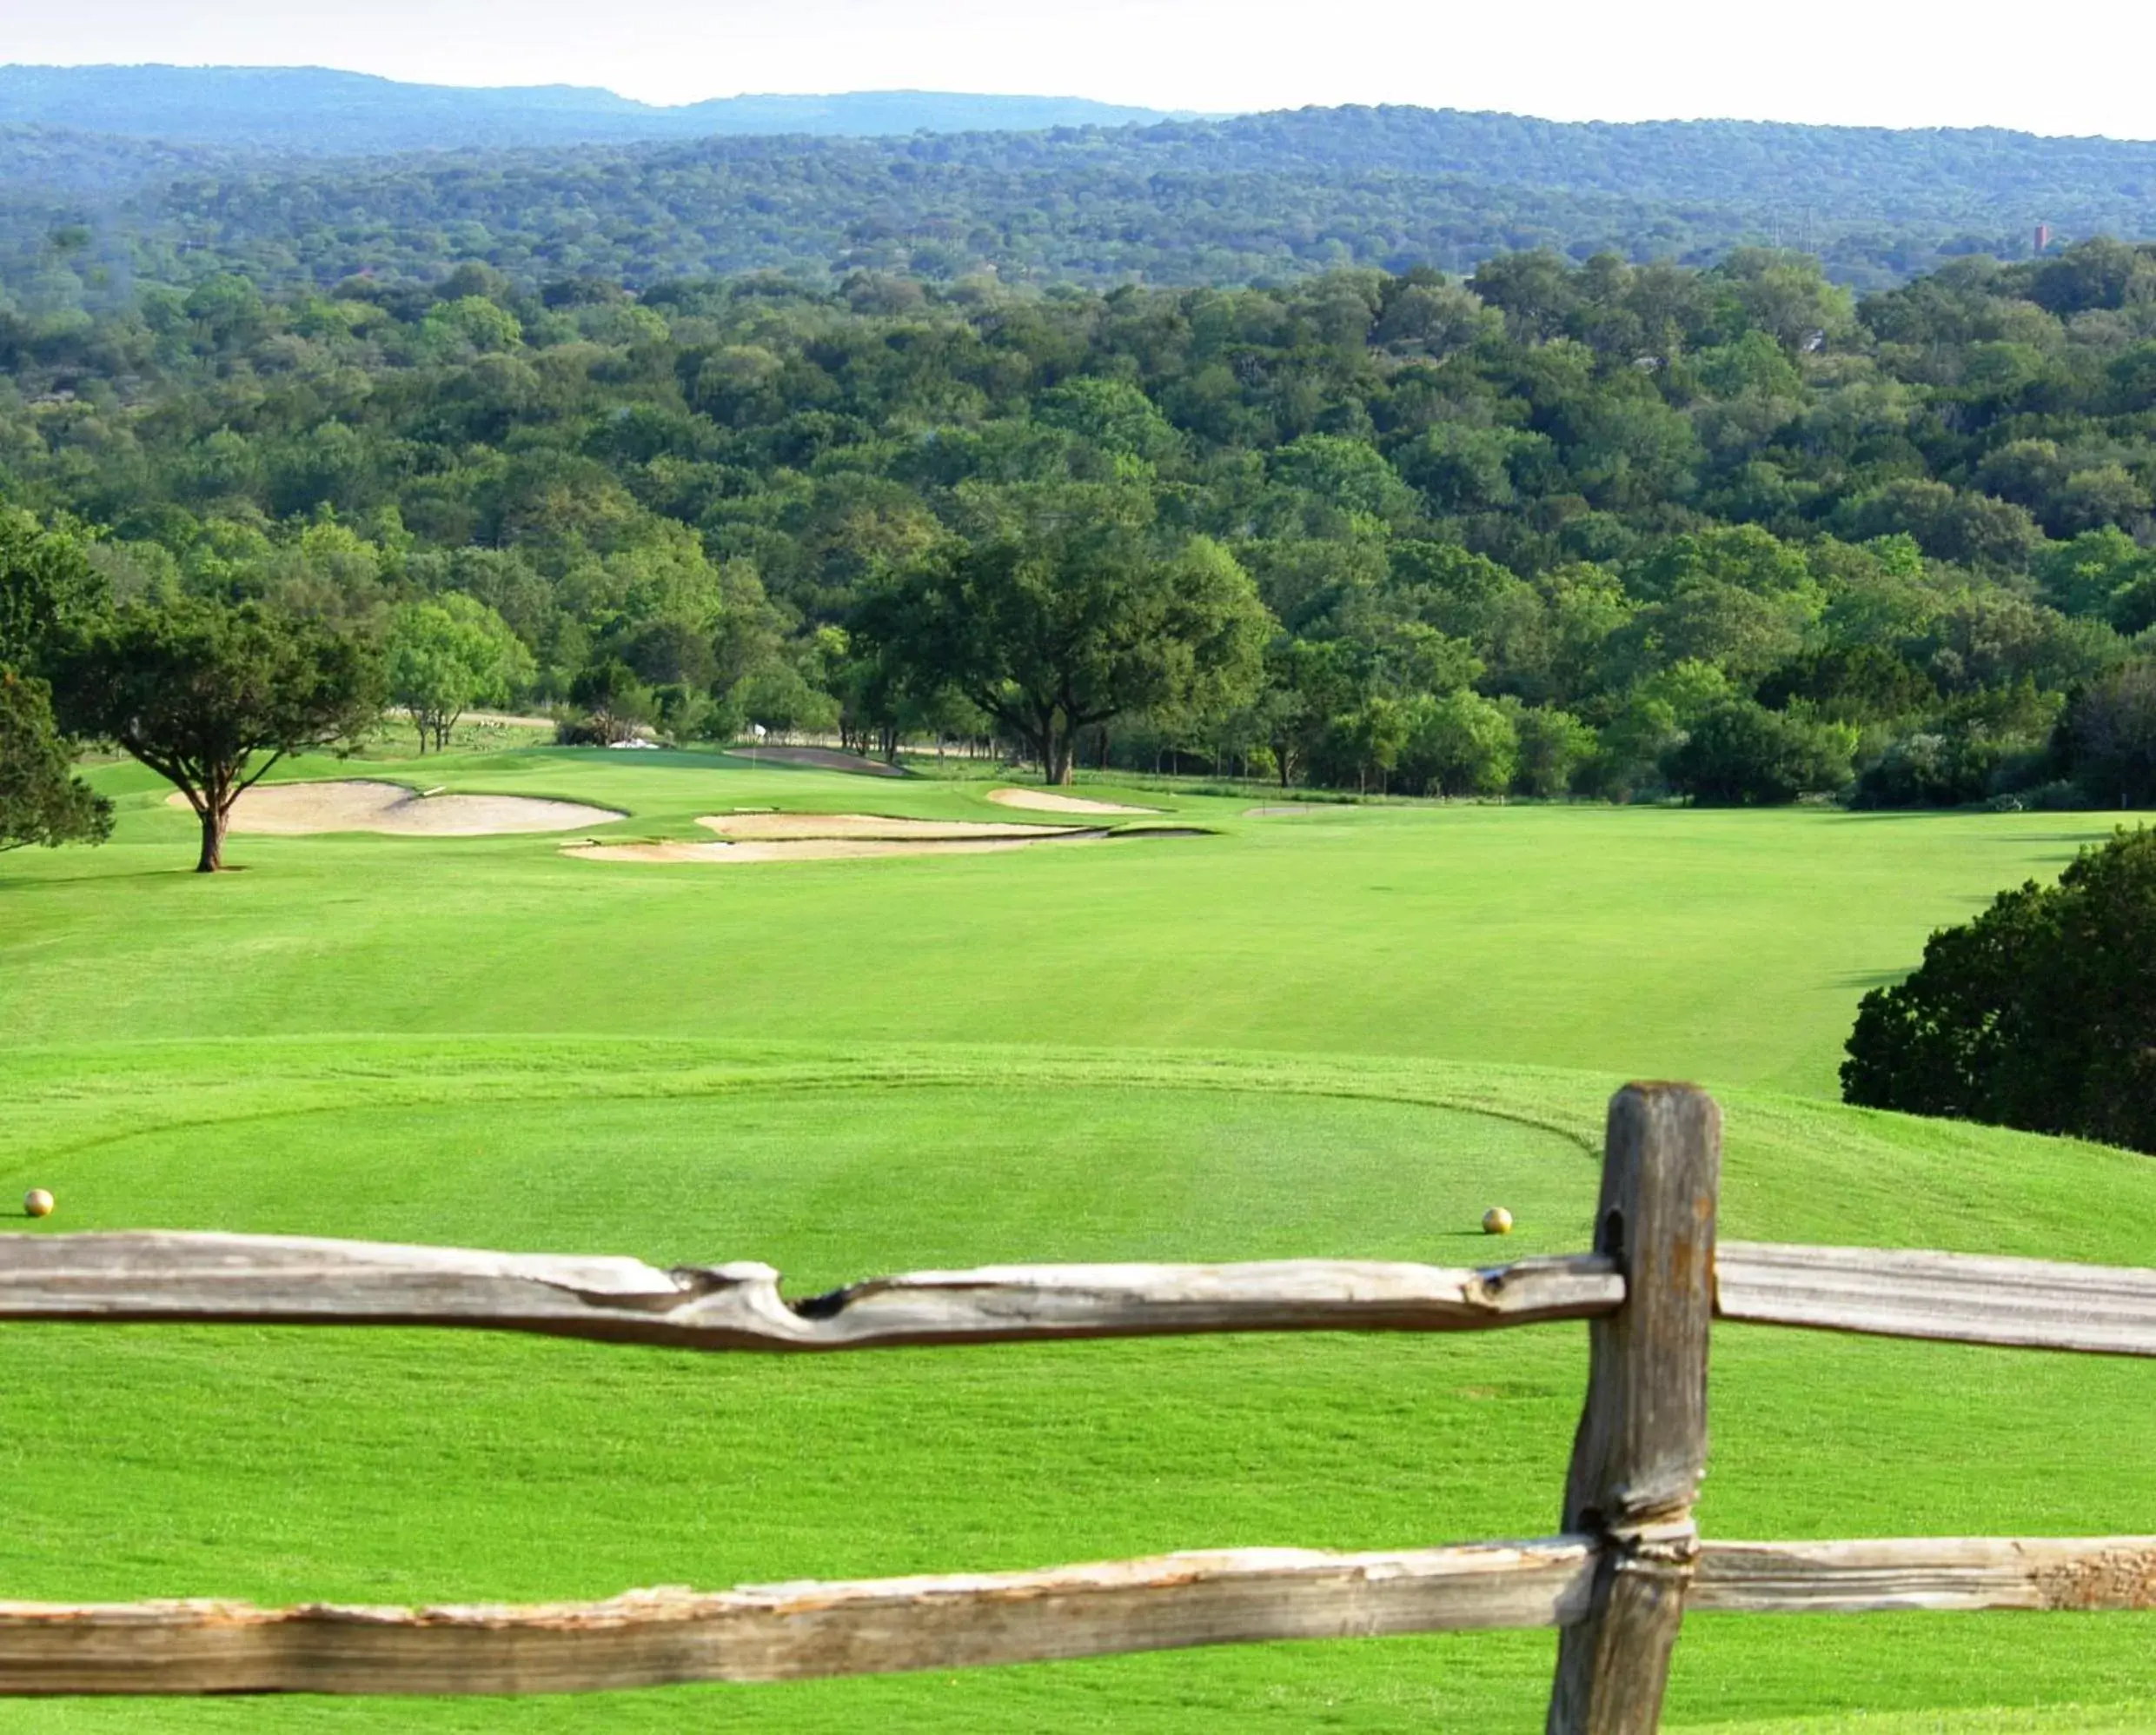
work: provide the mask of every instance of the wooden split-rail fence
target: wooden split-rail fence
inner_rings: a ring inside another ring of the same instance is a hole
[[[216,1600],[76,1605],[0,1601],[0,1694],[535,1693],[952,1668],[1231,1643],[1500,1628],[1558,1628],[1560,1645],[1548,1727],[1560,1735],[1625,1735],[1654,1730],[1684,1612],[2156,1609],[2156,1536],[2034,1539],[1911,1539],[1791,1543],[1702,1540],[1693,1514],[1706,1456],[1708,1345],[1713,1319],[1982,1344],[2156,1357],[2156,1272],[1951,1254],[1715,1242],[1721,1120],[1711,1098],[1684,1085],[1632,1085],[1612,1100],[1593,1252],[1470,1271],[1369,1261],[1017,1266],[902,1275],[788,1304],[771,1268],[753,1263],[660,1272],[628,1259],[533,1256],[322,1240],[176,1233],[0,1238],[0,1320],[468,1326],[707,1350],[802,1351],[1220,1332],[1477,1330],[1586,1320],[1591,1366],[1557,1534],[1539,1539],[1352,1553],[1256,1547],[1025,1572],[766,1585],[722,1592],[634,1591],[602,1603],[412,1609],[313,1605],[274,1611]]]

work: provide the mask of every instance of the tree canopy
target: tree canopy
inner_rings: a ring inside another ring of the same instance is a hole
[[[1901,985],[1871,991],[1862,1001],[1841,1074],[1845,1099],[1867,1106],[1988,1121],[2046,1133],[2071,1133],[2156,1153],[2156,831],[2139,829],[2080,853],[2052,887],[2032,883],[2003,894],[1974,921],[1933,934],[1920,968]]]
[[[0,666],[0,851],[31,845],[55,847],[70,841],[101,842],[110,834],[112,805],[73,774],[74,752],[56,729],[45,683]]]
[[[354,636],[322,622],[277,614],[254,602],[230,606],[206,598],[183,598],[160,604],[129,602],[80,634],[54,659],[59,714],[74,733],[108,739],[176,787],[201,822],[200,873],[218,871],[231,812],[239,796],[288,754],[348,742],[380,713],[380,672],[368,649]]]
[[[2140,802],[2140,676],[2156,648],[2156,249],[2094,241],[2038,261],[1964,260],[1895,290],[1854,301],[1801,256],[1741,249],[1706,269],[1542,252],[1492,256],[1469,276],[1351,269],[1246,289],[1046,289],[859,270],[829,286],[754,275],[624,284],[567,263],[538,286],[468,257],[433,283],[385,275],[288,293],[227,273],[92,316],[0,314],[0,495],[94,612],[103,598],[254,602],[388,648],[407,705],[440,721],[481,693],[573,710],[598,680],[663,736],[728,741],[743,727],[830,731],[884,753],[909,734],[971,733],[1033,757],[1213,769],[1403,794],[1768,801],[1852,791],[1865,804]],[[1215,665],[1156,631],[1179,582],[1211,595],[1233,568],[1257,596]],[[1045,654],[1074,682],[1051,696]]]

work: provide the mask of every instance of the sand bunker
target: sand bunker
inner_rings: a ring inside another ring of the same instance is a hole
[[[819,768],[872,776],[899,778],[910,774],[899,767],[852,753],[816,747],[779,747],[740,745],[729,749],[736,757],[753,758],[756,762]]]
[[[565,854],[600,861],[760,862],[862,859],[885,856],[1005,852],[1045,843],[1098,841],[1111,834],[1105,828],[1006,822],[929,821],[852,814],[814,814],[765,812],[705,816],[698,823],[719,834],[723,841],[590,842],[566,847]]]
[[[566,846],[563,853],[587,860],[622,861],[754,863],[758,862],[832,861],[881,857],[1004,853],[1051,843],[1083,843],[1104,841],[1109,834],[1102,831],[1055,833],[1038,837],[1012,838],[886,840],[831,838],[737,842],[665,841],[613,844],[595,842]]]
[[[402,785],[372,779],[255,786],[237,799],[230,829],[243,834],[292,835],[361,831],[403,835],[465,836],[553,832],[613,822],[626,816],[613,810],[564,801],[510,796],[442,794],[423,796]],[[176,792],[167,799],[169,806],[186,807],[186,798]]]
[[[1042,790],[1005,788],[990,791],[986,799],[998,805],[1027,810],[1075,814],[1151,814],[1161,810],[1065,795]]]
[[[1086,828],[1018,822],[935,821],[851,814],[819,814],[766,812],[704,816],[697,823],[725,838],[736,841],[851,840],[948,842],[983,839],[1031,840],[1063,835]]]

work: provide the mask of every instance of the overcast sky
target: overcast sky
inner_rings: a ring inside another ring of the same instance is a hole
[[[1081,96],[1167,108],[1221,110],[1377,101],[1500,110],[1564,118],[1744,117],[1899,125],[1997,124],[2049,133],[2156,138],[2156,0],[2087,0],[2064,9],[1984,0],[1823,0],[1800,6],[1728,0],[0,0],[0,55],[22,63],[317,63],[449,84],[583,83],[663,103],[737,93],[905,88]]]

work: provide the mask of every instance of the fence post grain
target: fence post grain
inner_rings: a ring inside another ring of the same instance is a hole
[[[1562,1516],[1565,1532],[1599,1538],[1602,1553],[1588,1616],[1563,1630],[1547,1726],[1550,1735],[1654,1735],[1699,1546],[1692,1512],[1707,1453],[1706,1383],[1720,1160],[1720,1109],[1708,1095],[1687,1085],[1632,1084],[1610,1102],[1595,1247],[1615,1260],[1629,1285],[1623,1307],[1590,1324],[1591,1363],[1587,1399],[1576,1439]]]

